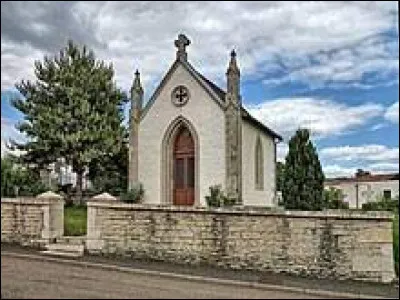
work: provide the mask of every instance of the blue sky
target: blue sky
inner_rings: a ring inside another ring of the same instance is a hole
[[[5,142],[9,137],[23,139],[12,126],[23,117],[10,106],[13,84],[23,79],[33,79],[33,60],[56,54],[68,39],[87,45],[95,51],[97,57],[113,63],[118,85],[125,90],[129,89],[135,69],[140,69],[145,91],[145,99],[149,97],[175,58],[174,38],[182,31],[192,40],[188,50],[188,59],[198,71],[225,89],[225,73],[231,48],[236,48],[242,81],[241,89],[244,104],[254,116],[282,135],[285,140],[278,147],[279,159],[283,159],[287,151],[287,141],[298,127],[309,127],[327,176],[351,176],[359,167],[377,173],[398,172],[399,156],[399,90],[399,74],[398,11],[397,2],[191,2],[129,2],[84,2],[72,3],[24,2],[1,2],[2,79],[1,84],[2,134],[2,154]]]

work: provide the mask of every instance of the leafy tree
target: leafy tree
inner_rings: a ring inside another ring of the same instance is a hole
[[[298,129],[293,137],[289,140],[289,151],[286,157],[285,162],[284,179],[282,192],[283,204],[288,209],[311,210],[320,210],[324,207],[323,192],[324,174],[315,148],[310,140],[310,132],[306,129]]]
[[[11,155],[7,155],[1,158],[1,196],[4,197],[29,196],[36,196],[41,193],[49,189],[49,188],[40,181],[39,174],[33,169],[28,168],[21,165],[17,157]]]
[[[115,196],[127,191],[128,161],[128,147],[125,142],[117,153],[109,156],[105,156],[98,158],[92,160],[89,165],[89,178],[91,182],[96,193],[108,192]]]
[[[285,166],[283,162],[277,162],[276,167],[276,187],[277,191],[282,191],[283,187],[284,179],[284,170]]]
[[[82,177],[85,169],[92,160],[119,152],[122,143],[125,129],[122,125],[123,113],[123,105],[128,98],[118,89],[113,81],[114,72],[112,64],[107,65],[102,61],[96,60],[94,53],[85,46],[80,48],[70,40],[67,46],[60,51],[59,55],[52,58],[45,56],[44,61],[36,61],[34,66],[36,78],[34,82],[23,80],[15,86],[26,99],[14,99],[13,105],[26,116],[24,122],[16,127],[28,136],[28,142],[24,144],[14,143],[17,148],[28,152],[24,156],[25,162],[33,162],[40,166],[44,166],[55,161],[59,158],[64,158],[67,164],[71,165],[77,176],[77,196],[82,200]]]
[[[344,201],[344,195],[342,191],[342,190],[333,187],[329,187],[329,189],[325,189],[323,193],[324,197],[325,207],[331,209],[348,209],[349,207],[348,203]]]

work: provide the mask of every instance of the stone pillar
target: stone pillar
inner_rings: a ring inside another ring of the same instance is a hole
[[[99,225],[97,217],[98,210],[96,206],[96,203],[104,201],[106,202],[113,201],[117,201],[117,198],[107,193],[103,193],[93,197],[87,203],[87,230],[86,243],[86,247],[89,253],[99,253],[103,247],[104,243],[100,235],[101,230],[99,229]]]
[[[48,191],[37,196],[36,198],[39,199],[46,200],[47,204],[43,206],[43,220],[42,239],[52,239],[62,237],[64,234],[64,201],[63,197],[51,191]]]
[[[131,90],[131,108],[130,113],[129,136],[129,155],[128,178],[128,189],[131,189],[135,183],[139,181],[138,174],[138,160],[139,152],[138,154],[139,138],[139,126],[143,100],[143,89],[140,82],[140,73],[136,70],[135,74],[135,78]]]
[[[242,165],[241,161],[242,151],[242,134],[241,111],[240,82],[240,72],[236,62],[236,55],[235,51],[232,51],[229,66],[226,74],[227,76],[227,90],[225,102],[226,104],[225,117],[226,155],[226,192],[228,197],[236,199],[237,204],[242,204]]]

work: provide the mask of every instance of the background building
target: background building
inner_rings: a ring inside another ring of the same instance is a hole
[[[391,174],[373,174],[359,170],[354,177],[346,178],[337,178],[327,179],[325,182],[325,188],[333,187],[342,190],[344,197],[344,201],[349,203],[349,208],[361,208],[364,203],[375,201],[383,198],[381,197],[390,198],[394,198],[399,196],[399,173]]]

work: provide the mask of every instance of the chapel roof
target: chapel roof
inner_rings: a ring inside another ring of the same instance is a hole
[[[284,139],[278,134],[259,121],[255,118],[241,105],[241,110],[242,118],[248,121],[254,126],[258,128],[268,134],[281,141]],[[226,92],[219,87],[200,73],[196,70],[197,75],[202,78],[202,80],[206,82],[208,84],[209,88],[213,90],[224,103],[225,99]]]

